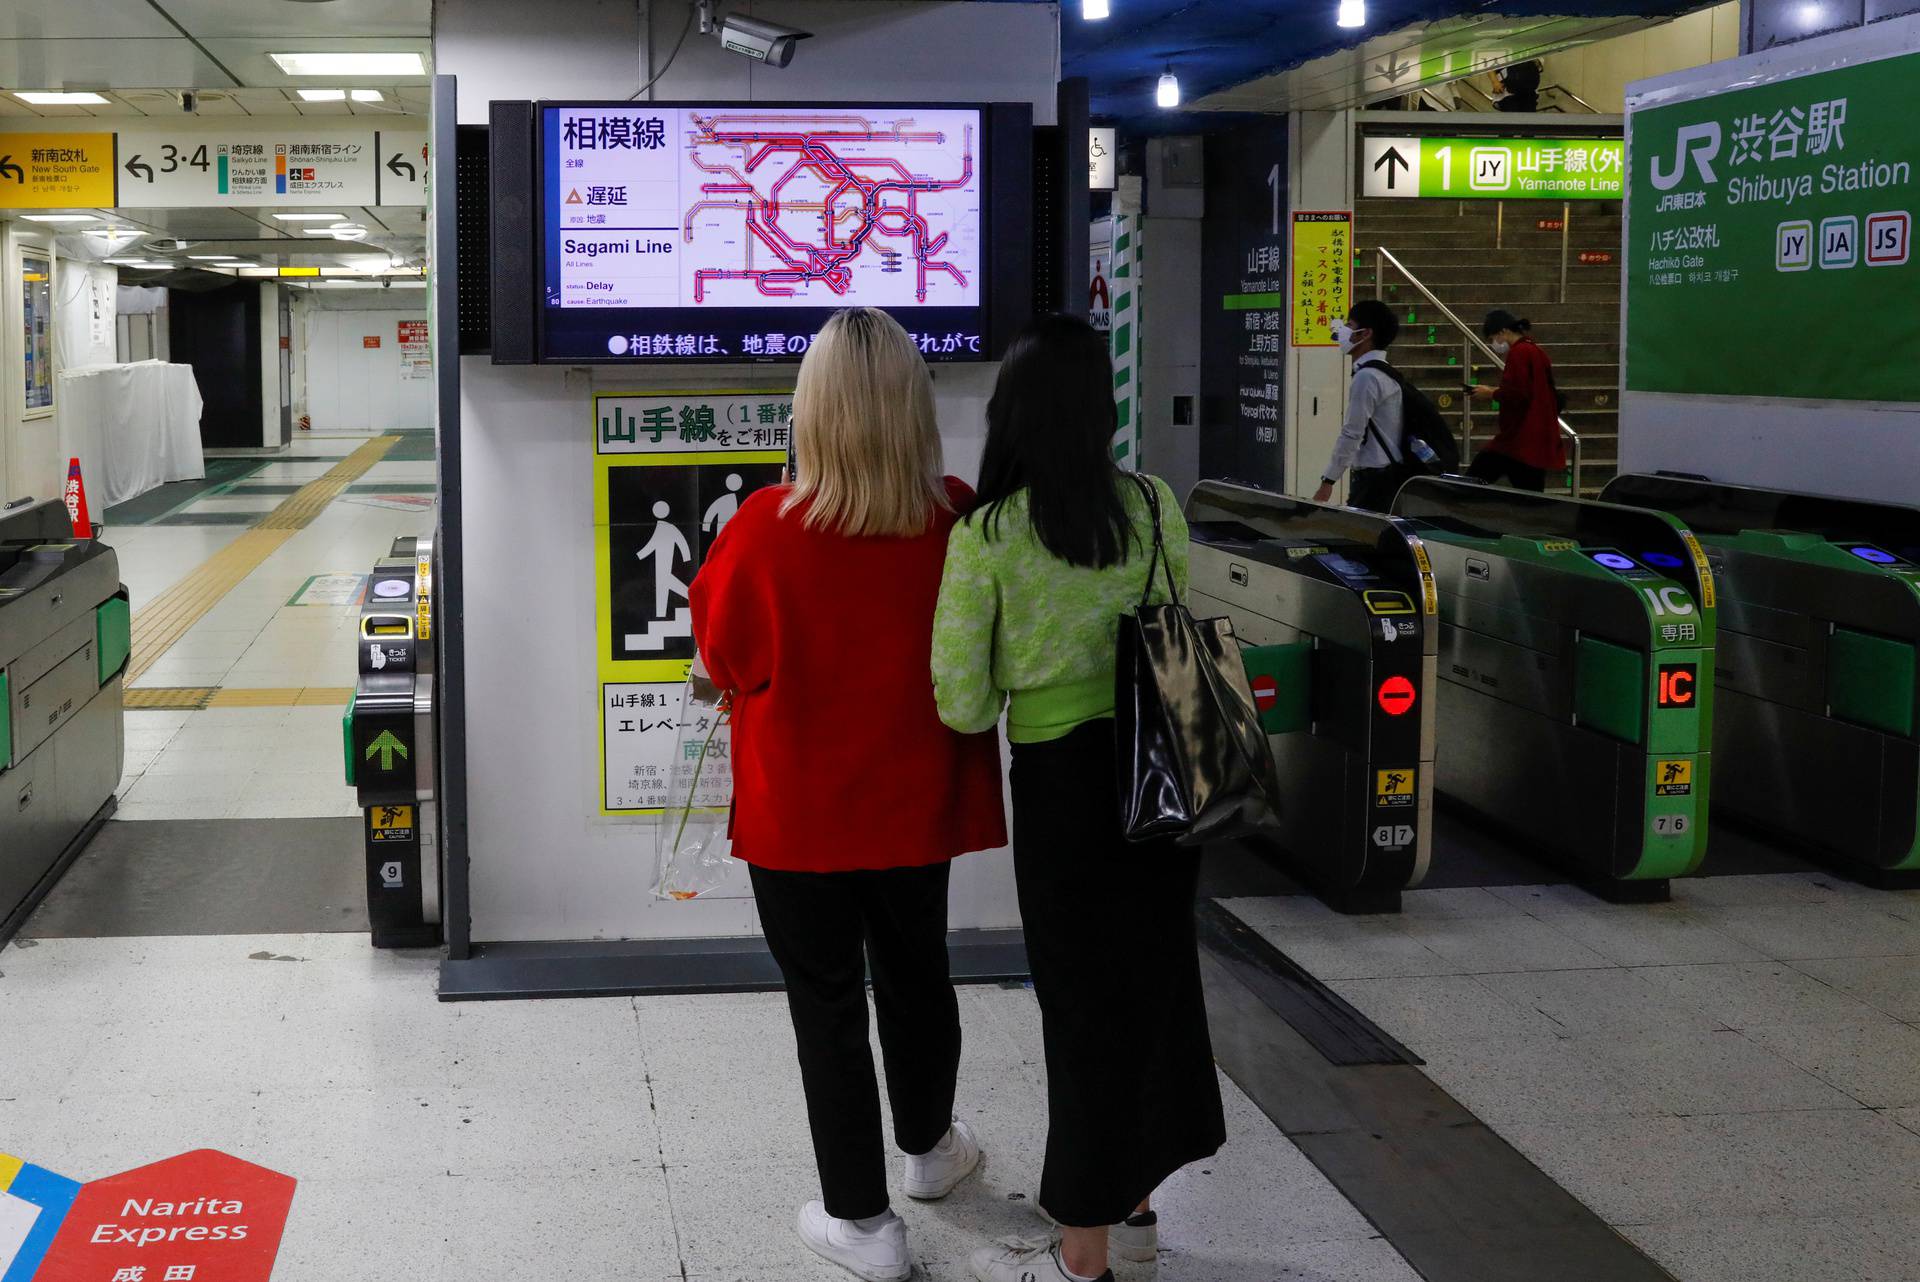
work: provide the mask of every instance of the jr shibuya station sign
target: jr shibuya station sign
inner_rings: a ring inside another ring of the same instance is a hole
[[[1803,66],[1774,64],[1774,75],[1760,83],[1743,76],[1742,87],[1671,102],[1683,91],[1654,89],[1628,102],[1629,177],[1625,236],[1626,386],[1630,391],[1879,402],[1920,402],[1920,363],[1903,357],[1920,343],[1920,305],[1911,247],[1920,134],[1914,127],[1915,84],[1920,82],[1920,55],[1910,51],[1838,67],[1832,51],[1814,51]]]

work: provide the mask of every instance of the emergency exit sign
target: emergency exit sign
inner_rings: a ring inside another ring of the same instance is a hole
[[[1369,136],[1363,139],[1363,195],[1370,197],[1538,200],[1622,199],[1624,195],[1624,142],[1619,139],[1551,139]]]

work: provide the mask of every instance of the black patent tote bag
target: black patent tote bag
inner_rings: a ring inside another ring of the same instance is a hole
[[[1171,837],[1189,846],[1276,830],[1279,810],[1274,762],[1228,618],[1196,620],[1180,599],[1166,551],[1157,488],[1136,474],[1153,518],[1154,546],[1142,600],[1136,610],[1120,619],[1116,676],[1116,735],[1122,830],[1129,841],[1140,842]],[[1151,604],[1156,573],[1164,573],[1170,602]]]

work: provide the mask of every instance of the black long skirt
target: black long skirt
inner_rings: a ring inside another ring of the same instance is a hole
[[[1012,784],[1016,881],[1034,985],[1042,1015],[1048,1083],[1049,1127],[1040,1199],[1047,1212],[1067,1227],[1095,1227],[1119,1223],[1176,1169],[1214,1154],[1225,1141],[1225,1128],[1203,997],[1193,913],[1199,854],[1169,842],[1129,844],[1120,833],[1113,720],[1104,719],[1081,726],[1060,740],[1013,746]]]

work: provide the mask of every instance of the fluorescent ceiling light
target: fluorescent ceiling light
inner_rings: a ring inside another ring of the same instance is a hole
[[[1363,28],[1367,23],[1365,0],[1339,0],[1336,22],[1340,28]]]
[[[1181,98],[1178,79],[1170,68],[1160,77],[1157,85],[1156,96],[1157,105],[1162,108],[1174,108],[1180,104]]]
[[[376,89],[356,89],[351,91],[351,101],[362,103],[372,103],[384,101],[382,93]]]
[[[312,102],[323,102],[344,101],[346,97],[346,91],[342,89],[300,89],[297,94],[303,101]]]
[[[190,260],[214,262],[237,262],[242,261],[237,256],[227,255],[186,255]]]
[[[1110,7],[1109,0],[1083,0],[1082,7],[1082,17],[1087,20],[1101,20],[1110,16]]]
[[[290,53],[269,53],[269,57],[285,74],[293,76],[320,75],[342,77],[367,76],[423,76],[425,72],[423,59],[418,52],[294,52]]]
[[[292,222],[315,221],[339,222],[346,216],[341,213],[337,212],[297,212],[293,213],[275,213],[271,215],[275,220]]]
[[[24,220],[43,223],[56,224],[77,223],[99,221],[95,215],[87,214],[25,214],[21,215]]]
[[[102,105],[108,103],[108,99],[96,92],[24,91],[14,91],[14,96],[21,101],[34,105]]]

